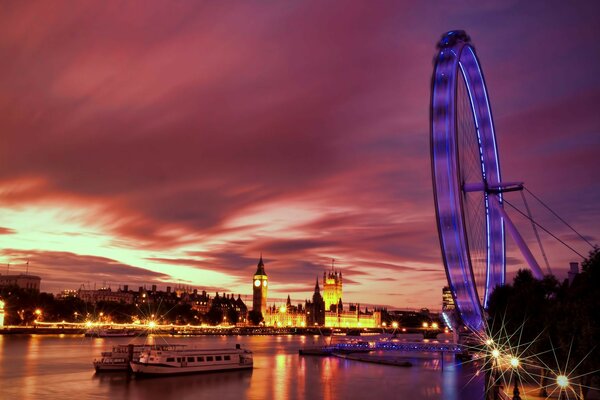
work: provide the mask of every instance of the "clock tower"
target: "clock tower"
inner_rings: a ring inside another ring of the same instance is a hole
[[[267,300],[267,294],[268,278],[266,273],[264,269],[264,265],[262,257],[262,253],[260,259],[258,263],[256,271],[253,278],[253,306],[252,311],[261,311],[263,318],[266,316]]]

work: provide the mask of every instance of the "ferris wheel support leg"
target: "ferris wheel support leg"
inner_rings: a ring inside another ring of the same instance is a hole
[[[510,218],[504,209],[504,208],[499,202],[497,196],[490,196],[490,198],[493,198],[495,206],[501,215],[511,236],[524,257],[530,268],[533,274],[536,279],[542,279],[544,275],[539,265],[520,234]]]

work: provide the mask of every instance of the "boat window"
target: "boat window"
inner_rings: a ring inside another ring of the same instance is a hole
[[[190,362],[194,362],[195,358],[194,360],[194,357],[187,357],[187,361]]]
[[[175,360],[175,358],[171,357],[170,357],[165,360],[168,362],[174,362]]]
[[[229,361],[230,360],[230,356],[229,355],[225,355],[224,358],[224,360]]]
[[[200,362],[204,362],[204,357],[197,357],[197,361]]]
[[[220,356],[216,356],[216,361],[222,361],[222,357]]]
[[[177,357],[177,362],[182,362],[183,358],[179,357]]]
[[[206,359],[208,361],[213,361],[213,357],[211,356],[207,356]]]

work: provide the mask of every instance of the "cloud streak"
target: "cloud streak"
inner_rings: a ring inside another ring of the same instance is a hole
[[[350,1],[343,6],[313,2],[270,4],[247,2],[229,5],[189,3],[167,5],[150,0],[142,6],[94,2],[79,6],[68,3],[3,5],[0,21],[0,123],[3,141],[0,150],[0,216],[10,228],[1,228],[6,263],[32,258],[52,290],[96,279],[129,282],[182,280],[191,284],[250,293],[249,282],[261,251],[266,258],[273,296],[312,291],[315,277],[330,267],[332,257],[347,278],[347,289],[357,301],[387,305],[387,293],[407,294],[419,305],[437,309],[445,282],[434,216],[429,157],[429,86],[435,42],[444,31],[461,25],[472,35],[483,65],[492,100],[504,176],[523,181],[590,237],[598,238],[600,192],[594,173],[600,166],[596,156],[600,127],[598,112],[600,56],[596,53],[598,5],[591,3],[576,9],[557,1],[545,4],[515,2],[491,7],[462,3],[438,6],[398,2],[372,4]],[[558,270],[574,257],[553,244],[547,247]],[[511,248],[509,270],[517,267],[522,258]],[[87,238],[81,251],[74,235],[80,230]]]

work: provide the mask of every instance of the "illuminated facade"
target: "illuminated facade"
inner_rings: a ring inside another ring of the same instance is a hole
[[[289,294],[285,305],[278,307],[275,306],[269,307],[263,315],[265,319],[265,326],[284,327],[306,327],[306,311],[300,303],[298,306],[292,306]]]
[[[292,306],[289,295],[285,305],[268,307],[263,314],[265,326],[288,327],[322,326],[336,328],[375,328],[381,326],[381,311],[376,310],[370,311],[366,308],[361,311],[359,304],[351,304],[345,309],[341,298],[342,292],[342,272],[332,271],[323,275],[324,296],[321,295],[318,278],[315,285],[312,301],[306,300],[304,305]]]
[[[267,304],[267,300],[268,278],[264,268],[264,264],[261,253],[260,259],[257,266],[257,270],[253,277],[253,305],[252,310],[261,312],[263,317],[266,321]]]
[[[5,310],[4,312],[5,302],[2,300],[0,300],[0,327],[3,327],[4,325],[4,320]]]
[[[442,310],[445,311],[452,311],[455,309],[455,305],[451,290],[448,286],[447,286],[442,289]]]
[[[323,272],[323,296],[325,303],[325,310],[330,311],[332,305],[336,307],[342,298],[342,287],[343,281],[341,272],[334,271],[333,266],[331,272]]]
[[[351,304],[348,311],[325,312],[325,327],[350,328],[375,328],[381,326],[381,311],[374,311],[370,312],[366,308],[365,311],[360,311],[360,306]]]

